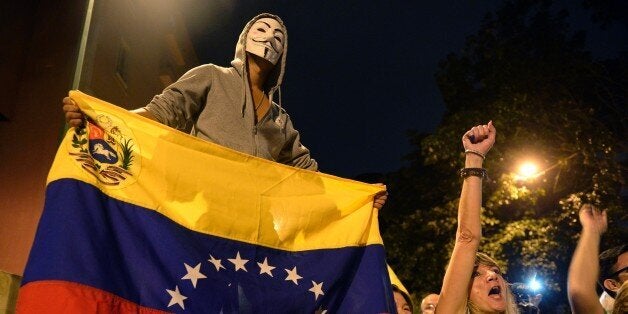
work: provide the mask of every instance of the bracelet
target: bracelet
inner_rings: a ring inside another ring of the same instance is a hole
[[[471,153],[472,154],[479,156],[484,160],[485,159],[485,155],[480,152],[476,150],[471,149],[467,149],[463,152],[465,152],[465,154]]]
[[[470,176],[476,176],[481,178],[482,179],[488,179],[487,170],[483,168],[464,168],[460,169],[459,173],[462,178],[466,178]]]

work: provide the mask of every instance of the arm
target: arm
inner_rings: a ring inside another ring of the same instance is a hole
[[[155,116],[149,111],[144,108],[138,108],[130,111],[139,115],[150,119],[154,121],[160,122],[157,118],[156,116]]]
[[[597,279],[599,272],[599,244],[601,236],[606,230],[607,226],[606,212],[598,210],[590,205],[586,204],[581,207],[579,215],[582,226],[582,232],[571,262],[568,275],[568,295],[571,308],[573,313],[582,313],[603,314],[604,310],[599,302],[595,288]]]
[[[288,115],[286,113],[287,120],[286,125],[286,129],[288,141],[286,142],[278,160],[281,163],[287,164],[296,167],[316,171],[318,171],[318,165],[316,161],[311,158],[309,151],[306,147],[301,144],[299,132],[294,127]],[[387,191],[376,194],[374,197],[373,207],[379,210],[383,207],[387,199],[388,195]],[[379,185],[385,186],[380,183]]]
[[[199,113],[205,105],[207,93],[209,92],[212,78],[211,65],[203,65],[190,70],[175,82],[165,88],[161,94],[154,96],[150,103],[145,107],[136,109],[132,111],[141,115],[177,129],[189,132],[193,124]]]
[[[186,129],[190,122],[200,109],[204,103],[205,92],[209,87],[209,80],[206,74],[200,72],[206,72],[195,68],[186,73],[176,82],[166,88],[160,95],[156,95],[150,103],[145,107],[136,109],[130,111],[142,116],[167,125],[181,129]],[[69,97],[65,97],[62,101],[66,123],[71,127],[78,127],[82,125],[85,118],[82,112],[73,99]]]
[[[294,127],[288,115],[286,113],[286,122],[285,126],[286,138],[287,139],[280,153],[277,161],[281,163],[296,167],[314,171],[318,171],[318,163],[310,157],[310,152],[300,141],[300,134]]]
[[[439,302],[436,309],[436,313],[463,313],[466,308],[469,284],[472,278],[476,254],[481,240],[481,225],[480,214],[482,202],[482,178],[475,176],[469,176],[463,181],[458,210],[458,225],[455,243],[451,258],[444,277]],[[491,148],[495,140],[496,131],[491,122],[486,125],[477,126],[463,135],[463,145],[465,149],[472,149],[485,155]],[[467,153],[465,161],[465,168],[482,168],[483,158],[475,154]],[[469,139],[471,135],[479,141],[472,143]]]

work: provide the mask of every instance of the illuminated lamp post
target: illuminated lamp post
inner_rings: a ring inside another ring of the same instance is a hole
[[[536,314],[540,313],[540,312],[538,307],[541,301],[542,297],[540,293],[543,289],[542,281],[537,278],[535,273],[527,283],[514,283],[510,285],[512,292],[516,295],[517,301],[518,306],[521,312],[527,314]]]

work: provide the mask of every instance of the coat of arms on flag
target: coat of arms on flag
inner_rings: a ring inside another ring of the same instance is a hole
[[[58,152],[48,177],[45,207],[26,269],[18,301],[18,311],[24,313],[58,312],[151,313],[174,312],[189,313],[394,313],[394,303],[385,261],[385,253],[378,227],[377,210],[372,208],[373,196],[380,191],[380,187],[279,164],[231,150],[184,134],[77,91],[72,91],[71,96],[89,118],[83,128],[69,130]]]
[[[74,133],[71,141],[67,141],[68,151],[82,168],[90,173],[104,185],[116,186],[122,183],[128,183],[135,180],[127,180],[139,171],[139,160],[134,156],[140,154],[139,149],[134,143],[132,132],[122,120],[110,114],[99,112],[94,118],[87,118],[84,127],[72,129]]]

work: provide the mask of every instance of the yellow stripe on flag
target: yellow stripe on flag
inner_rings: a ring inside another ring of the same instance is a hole
[[[66,178],[73,178],[95,186],[108,196],[156,211],[185,227],[198,232],[289,251],[347,247],[382,243],[378,228],[377,211],[371,207],[374,195],[381,191],[381,187],[279,164],[232,150],[188,135],[78,91],[71,91],[70,96],[97,127],[85,134],[75,133],[75,128],[70,129],[64,139],[48,177],[48,182]],[[119,157],[116,164],[95,161],[95,153],[104,158]],[[103,145],[92,147],[88,146],[91,137],[101,136]],[[104,130],[105,135],[99,135],[98,128]]]

